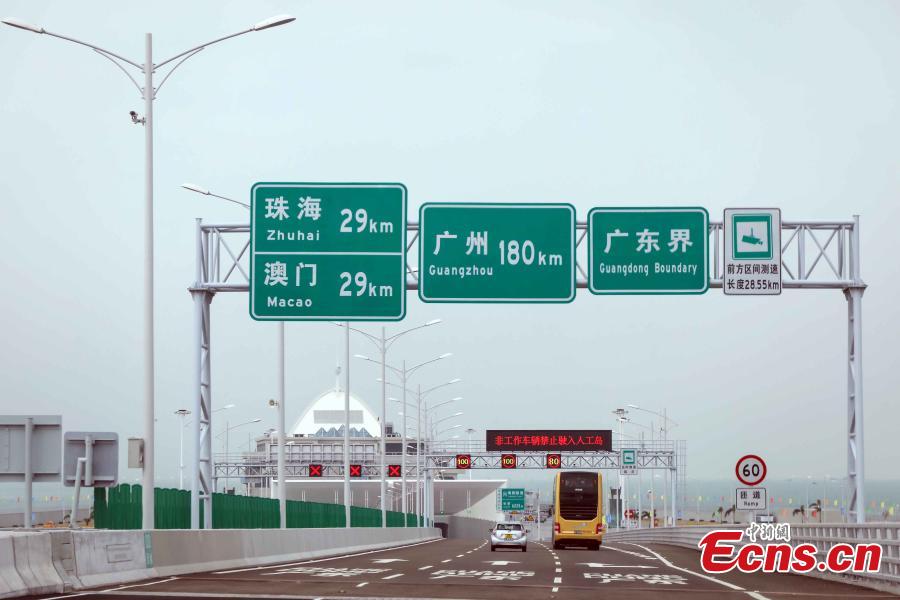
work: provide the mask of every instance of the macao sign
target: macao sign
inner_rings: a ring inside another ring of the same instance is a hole
[[[595,451],[612,452],[611,430],[486,430],[486,451],[533,451],[538,452],[551,451]]]
[[[250,262],[250,315],[257,320],[400,320],[405,316],[406,236],[406,189],[402,184],[390,183],[361,184],[321,183],[257,183],[251,190]]]

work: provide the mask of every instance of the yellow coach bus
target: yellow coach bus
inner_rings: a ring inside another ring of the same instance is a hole
[[[605,532],[602,475],[597,472],[576,471],[558,472],[554,478],[553,512],[553,548],[558,549],[566,545],[582,545],[599,550]]]

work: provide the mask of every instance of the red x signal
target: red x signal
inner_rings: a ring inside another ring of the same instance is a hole
[[[323,471],[323,466],[320,464],[309,464],[309,477],[322,477]]]
[[[362,465],[356,464],[351,464],[349,474],[350,477],[362,477]]]
[[[388,465],[388,469],[387,476],[392,478],[401,477],[402,475],[401,469],[401,465],[397,464]]]

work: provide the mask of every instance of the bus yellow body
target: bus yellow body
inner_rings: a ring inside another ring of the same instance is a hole
[[[580,545],[595,549],[600,548],[605,530],[602,476],[599,472],[575,471],[558,472],[554,479],[553,504],[553,547],[557,549],[567,545]]]

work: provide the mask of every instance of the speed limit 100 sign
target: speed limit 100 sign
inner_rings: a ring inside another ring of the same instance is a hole
[[[756,455],[747,455],[740,458],[737,463],[735,470],[737,478],[742,484],[749,486],[755,486],[761,484],[765,478],[767,473],[767,468],[763,459]]]

